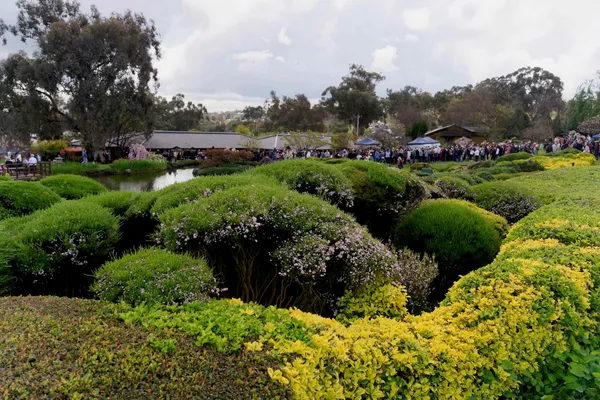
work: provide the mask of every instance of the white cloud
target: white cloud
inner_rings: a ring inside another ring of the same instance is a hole
[[[286,29],[282,27],[278,35],[278,41],[283,44],[288,46],[291,45],[292,41],[292,39],[287,35],[286,30]]]
[[[419,9],[405,10],[403,13],[403,17],[405,25],[410,29],[416,31],[423,31],[427,29],[430,23],[431,11],[428,7],[418,8]]]
[[[282,63],[285,63],[285,58],[281,56],[277,56],[276,58],[275,56],[275,60],[276,60]]]
[[[274,58],[274,55],[268,50],[261,51],[249,51],[237,54],[233,57],[237,60],[241,61],[238,66],[238,70],[243,71],[249,70],[257,66],[266,62],[270,59]]]
[[[409,34],[411,33],[404,35],[404,41],[407,42],[415,42],[419,41],[419,37],[413,34]]]
[[[373,60],[371,64],[371,69],[376,71],[385,72],[392,72],[398,70],[398,67],[394,64],[398,57],[397,50],[395,46],[388,45],[382,48],[376,49],[373,53]]]

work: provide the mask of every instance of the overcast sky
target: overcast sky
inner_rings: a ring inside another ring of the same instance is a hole
[[[161,95],[170,96],[183,92],[190,99],[204,103],[210,111],[240,109],[249,104],[259,104],[275,89],[280,96],[304,93],[315,100],[327,86],[337,84],[351,63],[359,63],[388,77],[380,86],[381,95],[388,88],[399,89],[407,85],[417,86],[433,93],[444,88],[478,82],[486,78],[506,74],[526,65],[542,67],[561,77],[565,85],[565,97],[569,98],[583,81],[593,77],[600,66],[600,1],[595,0],[353,0],[80,0],[85,10],[94,3],[103,14],[130,9],[154,19],[162,35],[163,58],[158,63]],[[0,18],[13,21],[17,12],[12,0],[0,0]],[[15,41],[0,50],[0,57],[19,48]]]

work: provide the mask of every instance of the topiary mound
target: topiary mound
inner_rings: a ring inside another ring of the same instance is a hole
[[[328,164],[314,160],[289,160],[270,164],[256,168],[242,175],[245,176],[262,176],[274,179],[279,182],[283,183],[290,189],[303,193],[315,195],[319,197],[343,208],[347,208],[352,206],[354,200],[351,189],[351,184],[348,179],[337,166]]]
[[[399,219],[406,214],[428,196],[420,182],[408,174],[378,163],[359,161],[347,161],[335,167],[340,169],[351,183],[353,200],[353,205],[344,209],[354,215],[359,223],[366,226],[373,235],[379,238],[388,239],[393,235],[393,231]]]
[[[575,151],[565,152],[551,153],[551,155],[534,157],[536,158],[532,159],[548,169],[568,168],[575,166],[593,166],[597,165],[597,161],[593,154],[581,152],[575,149],[571,149]]]
[[[543,203],[537,196],[526,189],[508,183],[500,182],[494,183],[486,183],[469,188],[468,193],[469,198],[480,207],[503,217],[511,224],[515,223],[543,205]]]
[[[504,155],[499,157],[496,161],[497,162],[508,162],[520,160],[526,160],[533,157],[530,153],[524,152],[520,152],[516,153],[513,153]]]
[[[114,312],[107,312],[103,303],[96,301],[47,297],[0,297],[0,348],[2,393],[5,398],[58,399],[119,399],[142,400],[154,398],[187,399],[263,399],[290,398],[288,390],[269,378],[267,369],[278,365],[265,352],[253,351],[238,352],[235,356],[220,353],[210,348],[199,347],[196,339],[182,332],[153,327],[142,329],[137,325],[125,323],[114,316]],[[214,320],[225,315],[212,304],[213,310],[206,314]],[[242,314],[239,309],[232,309],[249,321],[256,320],[255,325],[262,325],[255,315]],[[242,324],[230,326],[230,336],[237,328],[255,333]],[[278,319],[272,318],[273,323],[281,323]]]
[[[52,190],[35,182],[11,181],[0,181],[0,220],[7,218],[26,215],[36,211],[48,208],[54,204],[60,202],[61,198]]]
[[[465,198],[468,189],[470,185],[467,181],[458,177],[450,175],[444,175],[436,178],[434,184],[447,198],[456,199],[461,199]]]
[[[215,280],[205,260],[197,259],[184,255],[177,255],[161,249],[150,248],[139,250],[114,261],[104,264],[95,274],[95,281],[91,289],[100,299],[114,302],[124,302],[135,306],[143,303],[152,304],[183,304],[195,301],[208,301],[210,293],[216,293]]]
[[[399,248],[407,247],[415,252],[431,254],[435,256],[439,266],[439,275],[435,283],[436,288],[435,295],[439,298],[458,278],[491,262],[499,251],[502,241],[508,230],[508,225],[505,219],[465,201],[455,200],[427,201],[401,221],[397,228],[394,243]]]
[[[24,217],[5,220],[0,225],[0,230],[7,231],[9,237],[2,240],[11,240],[16,252],[6,261],[10,266],[15,279],[12,280],[11,292],[19,294],[37,294],[80,295],[85,293],[90,284],[90,274],[105,262],[119,239],[119,224],[118,219],[101,206],[84,201],[67,201],[59,203],[48,209]]]
[[[70,200],[76,200],[87,196],[100,194],[108,191],[108,189],[98,182],[90,178],[74,175],[56,175],[40,180],[41,184],[54,191],[62,198]]]
[[[348,290],[353,291],[366,284],[380,282],[395,266],[395,256],[380,243],[374,239],[347,214],[315,197],[294,192],[281,187],[257,185],[238,187],[216,193],[211,196],[166,212],[160,217],[161,225],[156,241],[172,251],[187,252],[206,257],[217,278],[225,284],[231,296],[270,305],[291,306],[318,312],[332,312],[335,308],[335,301]]]
[[[137,192],[123,191],[116,191],[112,192],[107,192],[100,195],[87,197],[86,201],[97,204],[110,210],[115,216],[123,217],[141,194]]]

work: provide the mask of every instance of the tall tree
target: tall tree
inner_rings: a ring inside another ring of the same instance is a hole
[[[577,130],[581,123],[593,117],[600,116],[600,72],[598,72],[596,78],[584,82],[578,89],[575,95],[567,104],[567,126],[568,130]]]
[[[102,16],[93,5],[88,13],[83,13],[77,1],[59,0],[18,0],[19,15],[16,24],[3,27],[25,42],[34,42],[39,50],[31,56],[22,53],[10,55],[3,63],[4,83],[14,94],[30,99],[32,105],[39,105],[62,126],[78,135],[88,149],[102,147],[107,143],[115,142],[124,143],[132,136],[140,135],[149,136],[152,132],[148,117],[153,107],[152,86],[157,80],[157,73],[152,60],[160,58],[160,41],[155,25],[142,15],[127,11],[122,14],[114,13],[107,17]]]
[[[273,128],[279,131],[306,131],[310,130],[317,131],[324,131],[324,122],[326,115],[326,111],[318,105],[312,106],[308,98],[303,94],[298,94],[293,97],[284,96],[280,99],[273,90],[271,91],[271,98],[267,112],[267,118],[271,121]]]
[[[177,94],[169,101],[157,95],[155,102],[157,107],[156,114],[156,120],[155,124],[157,129],[173,131],[186,131],[200,129],[202,121],[207,117],[207,109],[201,103],[195,104],[190,101],[186,102],[184,94]]]
[[[328,87],[322,94],[322,103],[329,111],[340,119],[355,127],[358,134],[370,125],[370,123],[383,117],[384,113],[383,105],[376,93],[377,84],[386,78],[378,73],[366,71],[363,66],[352,64],[348,75],[342,78],[340,85]]]

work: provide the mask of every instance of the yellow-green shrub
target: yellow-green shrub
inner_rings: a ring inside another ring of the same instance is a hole
[[[538,156],[531,159],[537,162],[547,169],[553,169],[569,167],[576,166],[593,166],[598,164],[595,158],[592,154],[580,152],[581,153],[570,153],[562,154],[559,156],[554,157],[542,156]]]
[[[372,318],[380,316],[391,318],[399,318],[403,316],[407,313],[406,307],[407,297],[405,289],[401,287],[391,284],[377,285],[370,284],[362,288],[356,293],[348,292],[338,300],[340,311],[338,319],[343,322],[352,322],[358,319],[367,317]]]

